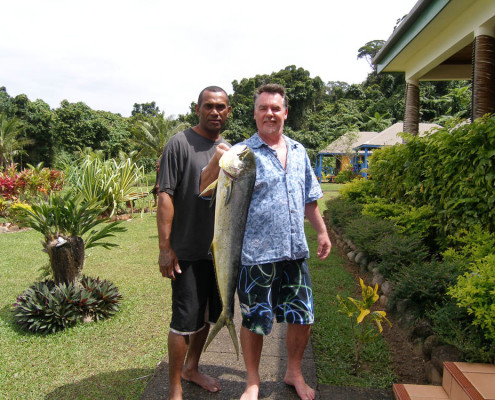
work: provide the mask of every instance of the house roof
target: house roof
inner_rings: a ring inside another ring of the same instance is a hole
[[[372,137],[368,140],[354,147],[365,147],[365,145],[369,145],[373,147],[389,146],[397,144],[402,142],[402,138],[399,134],[403,132],[403,122],[398,122],[386,129]],[[437,124],[431,123],[419,123],[419,131],[418,133],[421,137],[434,128],[441,128],[441,126]]]
[[[358,146],[369,140],[374,136],[378,134],[377,132],[356,132],[356,136],[354,140],[350,140],[349,136],[350,132],[343,135],[328,145],[325,149],[321,150],[318,154],[333,155],[341,155],[355,152],[352,150]]]
[[[399,122],[380,132],[357,132],[357,137],[351,143],[348,136],[344,135],[328,145],[325,149],[321,150],[318,154],[327,155],[338,155],[347,154],[357,148],[390,146],[395,144],[402,143],[402,138],[399,134],[403,132],[403,122]],[[419,123],[419,135],[421,136],[432,130],[434,128],[441,128],[440,125],[429,123]]]

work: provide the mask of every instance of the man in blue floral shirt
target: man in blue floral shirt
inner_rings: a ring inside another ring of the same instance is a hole
[[[301,371],[302,358],[309,338],[311,326],[314,320],[311,282],[306,259],[310,256],[304,232],[304,217],[306,216],[318,234],[318,245],[317,256],[324,260],[330,252],[331,245],[324,222],[318,209],[317,200],[323,195],[304,147],[299,143],[282,134],[288,111],[285,90],[281,85],[269,84],[261,87],[256,91],[254,116],[259,132],[243,143],[250,147],[256,156],[257,176],[249,210],[243,246],[238,291],[243,319],[241,331],[241,343],[248,377],[246,388],[240,400],[257,399],[260,385],[259,368],[264,336],[270,333],[274,318],[279,322],[287,322],[287,346],[288,360],[285,382],[295,387],[299,397],[304,400],[315,399],[315,391],[307,385]]]

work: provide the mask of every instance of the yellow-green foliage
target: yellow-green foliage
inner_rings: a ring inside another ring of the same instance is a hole
[[[27,211],[32,211],[32,209],[30,205],[26,203],[20,202],[13,202],[8,209],[8,218],[11,222],[18,223],[19,221],[19,215],[24,213],[27,209]]]
[[[495,255],[491,254],[471,265],[470,271],[459,277],[456,285],[449,289],[448,294],[456,299],[458,305],[467,309],[468,313],[474,316],[474,324],[481,327],[486,338],[490,340],[495,340]]]
[[[366,180],[361,178],[357,178],[345,184],[339,191],[342,197],[345,199],[356,202],[363,203],[367,202],[370,197],[374,196],[373,189],[373,182],[370,180]]]

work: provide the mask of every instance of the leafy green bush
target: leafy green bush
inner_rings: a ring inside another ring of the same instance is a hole
[[[389,304],[392,308],[401,300],[406,300],[410,306],[410,310],[414,312],[417,317],[423,317],[428,313],[434,311],[446,301],[446,295],[448,288],[454,284],[459,274],[459,264],[450,262],[442,262],[434,260],[430,262],[421,262],[402,269],[393,276],[394,285],[394,289],[389,299]]]
[[[361,176],[360,175],[353,172],[352,168],[346,168],[348,169],[341,170],[338,174],[335,179],[335,182],[339,184],[347,183],[357,178]]]
[[[48,280],[36,283],[19,296],[13,308],[14,319],[18,325],[31,332],[45,334],[54,333],[74,325],[86,317],[90,317],[96,321],[107,318],[119,311],[122,297],[117,288],[110,282],[86,277],[82,278],[79,285],[74,283],[56,285],[54,281]]]
[[[387,278],[391,277],[396,273],[414,264],[425,262],[429,255],[428,249],[423,243],[417,234],[406,235],[398,233],[390,233],[383,236],[378,239],[375,245],[376,257],[379,261],[378,267],[383,276]]]
[[[383,219],[387,219],[399,216],[405,213],[409,210],[408,206],[404,204],[391,202],[383,198],[377,198],[369,199],[369,197],[367,203],[363,205],[362,214],[368,216]]]
[[[448,290],[448,294],[456,299],[459,306],[466,308],[468,313],[474,316],[473,324],[480,326],[485,336],[488,340],[495,340],[495,254],[490,254],[484,258],[473,263],[470,267],[470,271],[458,277],[456,284]]]
[[[375,195],[373,182],[371,180],[363,179],[355,179],[347,183],[338,191],[344,199],[354,202],[363,203],[368,202],[370,198]]]
[[[7,217],[10,221],[14,223],[18,223],[22,221],[22,219],[21,215],[24,214],[25,210],[31,210],[31,206],[29,204],[20,202],[14,202],[10,204],[10,206],[7,211]]]
[[[427,238],[436,232],[438,223],[434,210],[430,205],[422,205],[424,206],[416,207],[412,206],[402,213],[388,218],[392,221],[395,222],[399,229],[399,232],[407,234],[416,234],[422,238]]]
[[[479,225],[475,225],[469,229],[461,229],[454,235],[449,236],[450,247],[442,253],[443,259],[448,260],[457,261],[467,266],[471,263],[483,258],[495,252],[495,233],[491,233],[483,228]]]
[[[410,137],[407,143],[384,148],[374,153],[370,162],[370,169],[375,189],[380,196],[395,201],[399,201],[419,208],[424,205],[431,205],[435,216],[439,217],[439,225],[442,227],[440,241],[460,229],[467,229],[478,224],[489,231],[495,231],[495,199],[493,195],[495,179],[493,159],[495,152],[495,116],[480,119],[472,123],[446,127],[424,137]]]
[[[487,340],[484,335],[480,326],[474,324],[473,315],[468,314],[467,310],[463,307],[458,307],[452,299],[447,299],[445,303],[426,316],[432,321],[433,331],[440,341],[454,346],[463,353],[463,359],[469,362],[495,363],[495,340]]]
[[[329,200],[326,204],[328,212],[327,214],[329,219],[332,226],[338,228],[344,228],[351,219],[355,218],[361,214],[362,205],[355,203],[350,202],[345,200],[341,198],[336,198]]]
[[[346,235],[359,249],[367,253],[370,259],[377,259],[377,245],[379,242],[385,235],[396,234],[397,230],[395,226],[392,222],[385,220],[361,215],[349,220],[345,227]]]

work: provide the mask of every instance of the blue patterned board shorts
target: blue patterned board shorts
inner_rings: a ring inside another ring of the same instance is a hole
[[[283,322],[306,325],[314,323],[313,300],[310,275],[306,259],[300,259],[257,265],[241,266],[238,283],[238,293],[243,320],[241,325],[253,332],[264,335],[270,334],[275,316],[278,323]]]

